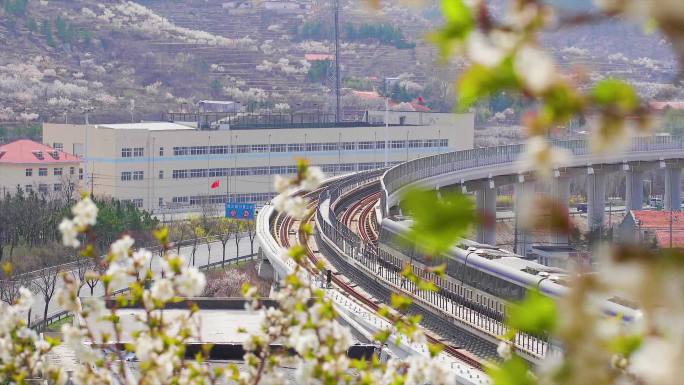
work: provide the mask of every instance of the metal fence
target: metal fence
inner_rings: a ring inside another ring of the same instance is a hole
[[[388,214],[387,200],[389,196],[408,184],[427,178],[458,171],[472,168],[498,164],[506,164],[519,160],[526,149],[526,144],[515,144],[513,145],[481,148],[451,152],[420,158],[400,164],[387,170],[381,179],[383,193],[381,197],[381,211],[384,217]],[[684,149],[684,137],[677,136],[634,137],[623,153],[666,151]],[[584,139],[579,140],[551,141],[551,145],[568,150],[574,156],[588,155],[592,153],[591,142]]]
[[[62,310],[51,314],[45,319],[40,318],[35,320],[30,323],[30,327],[38,332],[41,332],[46,330],[48,326],[60,320],[71,316],[71,312],[66,310]],[[198,266],[198,269],[203,270],[207,270],[227,264],[228,265],[235,264],[249,260],[253,260],[257,253],[252,253],[245,255],[224,260],[226,261],[221,260]],[[128,292],[130,288],[123,288],[113,292],[114,296]]]
[[[340,181],[327,188],[321,195],[321,200],[330,199],[330,205],[327,219],[323,215],[322,210],[317,210],[316,219],[322,234],[328,239],[344,254],[344,258],[354,260],[356,266],[361,265],[365,269],[363,273],[381,280],[396,291],[405,292],[428,306],[436,308],[455,323],[469,328],[478,330],[496,338],[503,336],[509,329],[502,320],[489,317],[479,312],[477,305],[460,293],[465,288],[452,282],[440,278],[414,265],[414,273],[437,284],[438,292],[433,292],[419,289],[412,283],[405,280],[400,273],[403,267],[382,257],[377,246],[364,240],[339,220],[335,208],[339,200],[352,191],[378,180],[381,171],[358,174]],[[548,348],[547,339],[518,332],[515,338],[515,346],[523,352],[538,357],[544,356]]]

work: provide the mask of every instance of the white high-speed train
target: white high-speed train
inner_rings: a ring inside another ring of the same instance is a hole
[[[491,312],[502,314],[508,302],[520,300],[524,297],[528,289],[537,289],[551,298],[560,298],[568,292],[569,288],[563,285],[563,281],[567,274],[564,270],[539,264],[507,251],[491,246],[465,240],[444,255],[444,260],[429,261],[407,242],[404,235],[409,229],[411,221],[395,221],[387,218],[382,221],[378,249],[379,258],[386,264],[400,268],[407,263],[430,265],[446,262],[448,279],[454,281],[462,299]],[[612,316],[621,316],[626,322],[640,316],[639,310],[607,300],[602,305],[603,313]]]

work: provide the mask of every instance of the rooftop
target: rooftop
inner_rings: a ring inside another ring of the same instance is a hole
[[[655,211],[641,210],[633,210],[631,212],[638,226],[642,229],[654,229],[658,228],[662,229],[666,228],[669,229],[671,218],[672,215],[672,228],[682,230],[684,230],[684,212]]]
[[[49,146],[30,140],[19,140],[0,146],[0,164],[52,164],[80,162],[80,158],[74,155],[61,151],[56,150]]]
[[[139,123],[115,124],[102,124],[97,127],[103,128],[119,130],[136,130],[159,131],[195,130],[194,127],[187,125],[170,122],[143,122]]]
[[[670,248],[670,234],[669,230],[662,229],[655,231],[655,235],[658,245],[662,248]],[[676,248],[684,248],[684,233],[680,231],[672,232],[672,242],[671,247]]]

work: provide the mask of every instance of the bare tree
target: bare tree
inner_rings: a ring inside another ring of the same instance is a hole
[[[244,227],[244,222],[238,221],[233,221],[234,227],[235,227],[234,232],[234,237],[236,248],[236,257],[240,257],[239,244],[241,240],[241,232]]]
[[[12,278],[0,281],[0,300],[10,305],[15,303],[19,296],[19,290],[22,286],[22,281]]]
[[[67,205],[71,205],[75,200],[78,196],[79,186],[78,176],[75,171],[72,175],[72,168],[68,172],[64,172],[60,179],[61,185],[61,191],[59,191],[59,196]]]
[[[250,242],[250,254],[253,255],[254,253],[254,244],[257,232],[256,231],[256,225],[255,220],[251,220],[247,222],[246,222],[244,226],[247,232]]]
[[[216,238],[221,242],[222,246],[222,266],[226,265],[225,264],[226,254],[226,248],[228,241],[232,238],[234,227],[229,219],[224,217],[219,219],[217,223]]]
[[[57,278],[60,272],[58,268],[54,267],[47,267],[38,271],[33,282],[35,284],[38,291],[43,296],[44,303],[43,322],[46,323],[50,301],[53,297],[55,293]]]
[[[76,258],[76,268],[70,272],[73,278],[78,280],[78,287],[77,296],[80,296],[80,291],[86,283],[86,273],[91,265],[92,264],[90,259],[85,258],[79,254],[78,254]]]
[[[192,234],[192,230],[189,225],[185,221],[181,221],[176,223],[175,225],[170,227],[171,240],[175,243],[176,249],[176,253],[180,255],[180,249],[182,246],[184,241],[186,241],[188,237]]]
[[[85,281],[88,286],[90,290],[90,296],[94,296],[94,289],[100,281],[100,275],[105,272],[105,267],[101,261],[96,261],[91,267],[91,269],[88,269],[85,274]]]

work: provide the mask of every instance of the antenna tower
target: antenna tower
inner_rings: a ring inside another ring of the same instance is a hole
[[[341,121],[340,91],[340,85],[341,81],[340,76],[340,53],[339,30],[339,0],[333,0],[334,31],[335,55],[335,96],[336,110],[335,119],[336,123]]]

